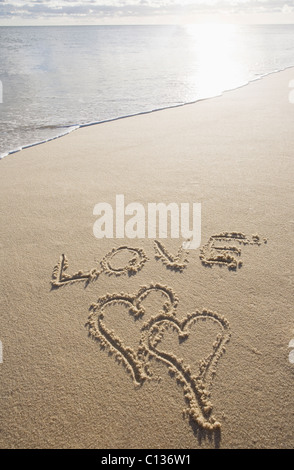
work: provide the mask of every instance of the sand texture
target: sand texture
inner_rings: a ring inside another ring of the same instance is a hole
[[[193,104],[79,129],[67,136],[11,155],[0,162],[1,235],[1,298],[0,339],[2,343],[3,361],[0,365],[0,448],[102,448],[110,449],[163,448],[294,448],[294,363],[293,269],[294,206],[293,189],[294,163],[294,105],[289,102],[289,81],[294,78],[294,69],[288,69],[218,97]],[[101,201],[115,206],[115,195],[124,195],[126,204],[137,201],[146,208],[148,203],[201,203],[201,246],[196,249],[181,248],[182,238],[94,238],[94,206]]]

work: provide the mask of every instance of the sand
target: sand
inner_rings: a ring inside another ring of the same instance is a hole
[[[293,296],[293,245],[294,105],[289,102],[289,83],[294,77],[294,69],[288,69],[217,97],[193,104],[79,129],[67,136],[14,154],[1,160],[1,307],[0,336],[4,358],[0,366],[0,448],[98,448],[105,449],[292,448],[294,444],[294,364],[290,361],[294,335]],[[201,246],[191,250],[181,249],[182,239],[164,239],[94,238],[93,227],[98,215],[93,215],[94,206],[102,201],[114,205],[116,195],[124,195],[126,204],[137,202],[146,208],[148,203],[200,203],[202,209]]]

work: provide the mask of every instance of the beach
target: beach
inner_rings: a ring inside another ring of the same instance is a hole
[[[8,156],[1,161],[1,310],[0,333],[3,355],[0,371],[0,448],[87,448],[108,449],[293,448],[294,364],[289,361],[289,343],[294,337],[293,298],[293,190],[294,106],[289,99],[289,83],[294,77],[294,68],[289,68],[213,98],[187,105],[81,128],[68,135]],[[201,203],[201,240],[200,247],[181,253],[181,238],[160,239],[117,237],[97,239],[92,227],[99,216],[92,213],[98,203],[107,203],[115,207],[116,195],[124,195],[125,204],[137,203],[146,208],[149,203]]]

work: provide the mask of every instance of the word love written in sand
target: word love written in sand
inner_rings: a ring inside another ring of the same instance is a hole
[[[60,259],[54,269],[51,283],[53,287],[60,287],[67,284],[79,281],[84,281],[86,285],[93,281],[97,280],[101,273],[118,276],[127,274],[133,275],[140,271],[148,259],[143,249],[124,246],[111,249],[100,262],[100,269],[94,268],[85,272],[81,270],[75,273],[70,275],[64,272],[68,269],[68,261],[65,255],[61,255]],[[225,245],[232,243],[245,246],[248,245],[261,245],[261,240],[259,235],[253,235],[251,240],[241,232],[223,232],[222,233],[211,236],[208,241],[200,250],[200,260],[204,266],[223,265],[227,266],[231,270],[235,270],[243,265],[241,258],[240,260],[241,251],[240,247],[233,245]],[[187,266],[189,252],[180,247],[176,255],[171,254],[159,240],[154,241],[155,258],[162,261],[166,268],[178,272],[182,272]],[[129,261],[123,261],[121,265],[117,264],[116,259],[120,257],[130,256]],[[265,237],[262,242],[267,243]],[[221,242],[221,246],[216,245]]]
[[[212,431],[219,429],[221,425],[212,414],[213,407],[210,398],[210,391],[217,364],[225,350],[225,346],[230,338],[229,322],[222,316],[214,312],[205,310],[188,314],[181,320],[177,318],[176,313],[178,298],[171,288],[159,284],[144,286],[135,294],[119,293],[109,294],[98,299],[90,308],[91,312],[87,324],[90,335],[112,354],[118,362],[123,364],[132,377],[135,384],[140,385],[152,378],[151,365],[152,358],[164,364],[182,387],[188,407],[185,413],[194,422],[204,429]],[[197,357],[197,347],[199,343],[198,329],[201,322],[210,323],[209,330],[213,329],[210,335],[213,339],[211,349],[203,358],[199,358],[192,366],[195,370],[180,357],[167,347],[173,345],[170,334],[174,332],[177,337],[176,351],[188,341],[189,352],[193,351],[193,357]],[[150,294],[159,294],[162,299],[161,308],[156,316],[150,316],[144,321],[147,316],[144,304]],[[134,323],[132,330],[132,336],[126,339],[121,338],[122,332],[113,330],[118,323],[117,316],[124,316],[126,321]],[[127,342],[134,343],[137,338],[137,348]],[[116,314],[115,309],[118,305],[120,310]],[[134,334],[135,327],[138,335]]]

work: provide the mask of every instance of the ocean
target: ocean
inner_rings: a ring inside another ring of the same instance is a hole
[[[81,126],[183,104],[218,95],[225,91],[245,85],[251,81],[294,65],[294,25],[203,25],[157,26],[61,26],[39,27],[0,27],[0,158],[26,147],[60,136]]]

